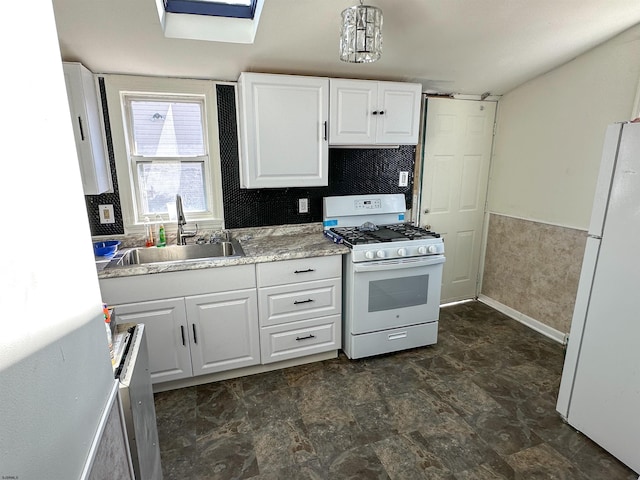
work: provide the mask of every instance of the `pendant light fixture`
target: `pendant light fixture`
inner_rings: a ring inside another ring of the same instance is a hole
[[[341,16],[340,49],[340,60],[352,63],[369,63],[377,61],[380,57],[382,52],[382,33],[381,29],[383,21],[382,10],[376,7],[363,5],[363,0],[360,0],[360,4],[343,10]]]

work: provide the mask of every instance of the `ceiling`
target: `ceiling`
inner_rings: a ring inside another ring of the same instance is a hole
[[[640,22],[640,0],[368,0],[364,3],[380,7],[384,14],[382,59],[372,64],[346,64],[338,59],[338,29],[340,13],[344,8],[357,4],[358,0],[266,0],[254,44],[238,44],[165,38],[158,17],[155,0],[53,0],[62,56],[65,61],[80,61],[95,73],[116,73],[213,79],[236,82],[240,71],[249,71],[421,82],[425,91],[433,93],[478,95],[488,92],[493,95],[500,95],[534,77],[562,64]]]

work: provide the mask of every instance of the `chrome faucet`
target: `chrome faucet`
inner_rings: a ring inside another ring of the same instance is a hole
[[[192,237],[196,236],[197,232],[197,225],[195,231],[185,231],[183,226],[187,224],[187,222],[184,214],[181,197],[178,193],[176,196],[176,203],[177,225],[177,245],[186,245],[186,238]]]

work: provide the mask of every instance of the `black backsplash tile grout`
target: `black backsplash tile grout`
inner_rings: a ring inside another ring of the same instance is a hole
[[[408,208],[412,205],[413,176],[416,146],[402,146],[398,148],[366,149],[329,148],[329,185],[325,187],[259,189],[240,189],[235,87],[231,85],[217,85],[217,96],[223,195],[223,205],[226,228],[238,228],[322,222],[322,197],[337,195],[388,193],[401,193],[405,195]],[[124,234],[121,204],[116,174],[115,161],[103,78],[99,78],[100,95],[104,112],[107,145],[114,192],[85,197],[92,236]],[[100,224],[98,205],[113,204],[116,222],[112,224]],[[297,214],[298,198],[309,198],[309,213]],[[399,171],[409,171],[409,181],[407,187],[398,187]]]

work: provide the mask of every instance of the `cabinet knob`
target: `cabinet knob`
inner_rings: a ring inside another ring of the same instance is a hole
[[[378,115],[378,111],[373,111],[373,115]]]
[[[431,211],[429,210],[428,208],[424,210],[424,213],[427,214]]]
[[[383,111],[379,111],[379,115],[384,115],[385,112]]]

